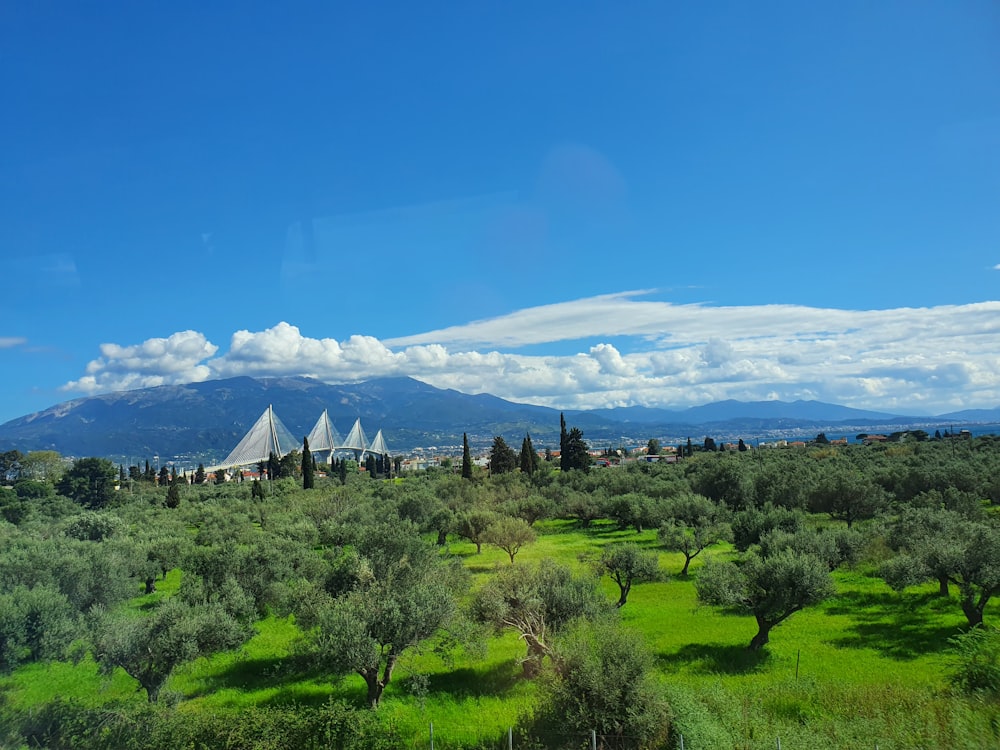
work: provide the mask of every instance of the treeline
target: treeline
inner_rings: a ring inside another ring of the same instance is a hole
[[[777,624],[834,593],[831,570],[863,561],[896,589],[933,581],[943,597],[954,596],[970,627],[984,625],[986,608],[1000,588],[1000,535],[995,508],[1000,501],[1000,440],[985,436],[966,441],[699,454],[679,464],[642,463],[598,471],[524,458],[535,454],[527,437],[520,455],[496,442],[493,457],[505,468],[494,473],[433,470],[399,480],[372,481],[355,472],[334,475],[303,490],[300,476],[262,484],[152,485],[113,490],[118,469],[102,459],[84,459],[0,489],[0,666],[4,673],[36,661],[90,658],[105,673],[123,669],[155,708],[122,707],[135,734],[115,736],[119,747],[140,746],[165,732],[213,732],[209,717],[178,725],[170,708],[184,697],[170,692],[170,677],[182,663],[245,643],[262,617],[293,615],[300,634],[286,668],[330,675],[358,674],[364,681],[363,704],[374,709],[383,701],[402,653],[427,644],[456,653],[476,653],[488,633],[515,632],[524,644],[523,673],[530,680],[546,674],[535,715],[518,730],[539,739],[554,728],[595,729],[605,736],[640,737],[651,747],[669,742],[670,708],[652,678],[652,657],[618,617],[636,583],[660,577],[656,550],[628,543],[607,546],[586,572],[553,560],[531,565],[518,562],[519,552],[536,541],[541,521],[564,518],[584,528],[606,519],[638,533],[654,528],[659,549],[683,554],[682,577],[705,548],[731,542],[735,553],[698,568],[696,586],[701,600],[753,614],[758,628],[747,647],[764,649]],[[92,727],[85,708],[61,702],[27,712],[0,707],[11,735],[0,742],[69,746],[113,746],[110,721]],[[352,726],[370,747],[391,745],[391,730],[353,708],[333,706],[302,713],[298,726]],[[509,562],[472,588],[468,566],[448,553],[450,539],[502,549]],[[599,574],[614,580],[620,595],[609,601],[596,584]],[[167,596],[155,591],[172,571],[181,571],[179,586]],[[285,715],[278,708],[256,720]]]

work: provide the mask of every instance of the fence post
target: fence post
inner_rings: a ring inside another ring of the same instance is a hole
[[[513,750],[512,727],[508,727],[508,741],[507,745],[509,750]]]
[[[434,737],[433,722],[430,722],[429,727],[430,750],[434,750]]]
[[[592,735],[590,737],[591,741],[590,745],[592,750],[597,750],[596,731],[592,729],[590,734]]]
[[[683,734],[679,735],[680,742],[679,746],[679,750],[685,750],[685,748]]]
[[[776,746],[777,750],[781,750],[781,744],[780,737],[779,735],[776,739]]]

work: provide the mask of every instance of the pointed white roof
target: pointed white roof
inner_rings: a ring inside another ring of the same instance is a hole
[[[328,412],[325,408],[320,417],[307,437],[311,451],[333,451],[340,447],[342,441],[340,435],[333,426],[328,416]]]
[[[365,452],[368,449],[368,441],[361,425],[360,418],[358,418],[347,436],[342,443],[337,448],[348,449]]]
[[[268,460],[272,453],[280,458],[295,448],[297,443],[289,431],[274,413],[273,408],[269,405],[268,407],[226,459],[217,466],[206,470],[250,465]]]
[[[389,455],[390,453],[383,436],[381,428],[377,433],[371,444],[368,448],[368,452],[380,455]]]

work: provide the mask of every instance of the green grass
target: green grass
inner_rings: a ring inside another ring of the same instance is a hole
[[[778,736],[785,748],[907,748],[1000,746],[989,725],[998,715],[996,707],[975,707],[945,691],[950,655],[948,638],[962,631],[965,622],[956,600],[937,597],[935,585],[896,594],[866,569],[836,572],[837,595],[821,605],[797,613],[773,631],[769,647],[756,655],[745,650],[756,629],[753,619],[698,604],[694,583],[706,559],[732,555],[728,545],[706,550],[692,563],[690,577],[679,578],[683,555],[660,553],[662,581],[635,585],[621,616],[625,625],[641,633],[654,654],[658,679],[671,696],[687,747],[773,748]],[[431,648],[404,654],[384,695],[380,715],[415,746],[425,746],[430,724],[434,724],[435,748],[467,747],[490,742],[530,714],[538,695],[538,685],[521,679],[519,660],[525,647],[515,635],[490,639],[485,655],[457,654],[446,660]],[[362,707],[365,693],[361,677],[335,678],[318,670],[295,651],[299,632],[292,619],[269,617],[257,624],[255,636],[240,649],[196,661],[176,671],[166,688],[181,698],[177,710],[194,714],[234,715],[260,707],[293,705],[320,706],[333,697]],[[0,693],[13,708],[39,706],[60,696],[96,707],[116,701],[144,701],[133,680],[119,670],[110,677],[100,676],[93,661],[29,665],[0,680]],[[517,565],[554,557],[587,571],[606,544],[628,540],[656,550],[655,529],[638,534],[601,521],[584,530],[567,522],[539,523],[539,540],[518,554]],[[478,583],[496,567],[510,564],[504,552],[485,546],[480,556],[469,542],[449,541],[449,552],[459,557]],[[138,597],[127,605],[138,612],[177,590],[181,572],[172,570],[151,596]],[[617,587],[606,578],[600,583],[610,602],[617,598]],[[1000,621],[1000,603],[989,606],[986,621]]]

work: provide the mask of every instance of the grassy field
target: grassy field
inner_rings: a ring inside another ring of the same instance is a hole
[[[698,604],[693,582],[707,557],[732,555],[730,548],[712,548],[694,560],[689,579],[676,577],[684,562],[680,554],[660,553],[662,581],[636,585],[620,615],[625,624],[641,633],[655,656],[659,678],[672,703],[677,731],[684,734],[686,748],[774,748],[779,738],[783,748],[1000,748],[996,707],[952,696],[947,689],[951,637],[961,632],[965,621],[955,599],[937,598],[935,586],[896,594],[865,568],[835,572],[837,595],[823,604],[796,614],[774,631],[766,651],[753,655],[745,649],[756,629],[753,619]],[[380,718],[410,747],[429,747],[429,725],[434,725],[435,748],[498,747],[503,731],[522,722],[536,704],[538,685],[522,679],[518,660],[525,648],[514,635],[490,638],[485,653],[453,653],[446,658],[432,649],[404,655],[379,709]],[[315,670],[295,648],[300,633],[291,619],[270,617],[257,624],[257,634],[240,649],[193,662],[178,670],[169,682],[163,700],[173,702],[182,715],[238,715],[252,709],[293,705],[321,706],[334,697],[360,706],[365,698],[363,680],[352,676],[338,680]],[[26,709],[61,697],[95,707],[146,700],[133,681],[120,670],[110,677],[100,676],[92,659],[75,663],[32,664],[0,680],[0,699],[11,709]],[[610,542],[630,540],[656,551],[656,531],[622,531],[606,521],[584,530],[567,522],[539,523],[539,540],[518,555],[518,565],[552,557],[586,569]],[[479,556],[472,544],[451,542],[449,552],[461,558],[477,583],[497,566],[510,565],[504,552],[485,547]],[[159,592],[130,602],[137,612],[152,599],[176,591],[181,573],[174,571],[158,584]],[[601,581],[609,600],[617,599],[617,588],[607,579]],[[988,608],[986,621],[1000,621],[1000,605]]]

